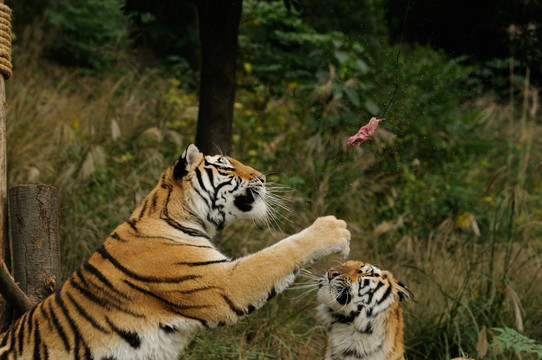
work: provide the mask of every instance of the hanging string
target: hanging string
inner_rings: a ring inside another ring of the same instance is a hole
[[[7,6],[3,4],[0,4],[0,73],[3,74],[5,79],[9,79],[12,75],[11,50],[11,9]]]
[[[410,6],[410,0],[407,1],[407,6],[403,20],[400,38],[399,48],[396,56],[395,75],[395,79],[394,90],[391,98],[383,112],[379,118],[384,118],[385,114],[394,100],[399,86],[399,61],[401,50],[402,49],[404,32]]]

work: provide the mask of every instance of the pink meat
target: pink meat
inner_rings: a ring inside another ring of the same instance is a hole
[[[351,146],[356,146],[360,144],[372,136],[377,128],[379,122],[386,119],[377,119],[374,117],[370,119],[368,124],[360,128],[358,132],[354,135],[349,138],[348,144]]]

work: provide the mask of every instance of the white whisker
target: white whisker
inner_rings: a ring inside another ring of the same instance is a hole
[[[293,296],[289,296],[288,292],[284,295],[291,299],[297,299],[305,296],[309,294],[318,290],[318,286],[304,287],[298,288],[293,286],[288,289],[289,290],[293,291],[300,290],[304,290],[306,291],[302,291],[300,294]]]

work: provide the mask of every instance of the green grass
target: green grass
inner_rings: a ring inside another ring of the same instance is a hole
[[[448,63],[444,56],[417,49],[405,56],[414,57],[413,66],[401,65],[403,88],[380,131],[370,141],[355,149],[347,146],[348,135],[318,110],[322,100],[293,85],[291,91],[276,97],[263,85],[256,94],[241,89],[237,95],[232,155],[267,174],[269,180],[288,187],[282,194],[291,211],[280,210],[285,220],[273,228],[258,228],[250,224],[237,224],[226,230],[219,245],[232,258],[254,252],[310,225],[317,216],[333,214],[346,220],[352,233],[351,258],[375,263],[390,270],[412,290],[416,299],[405,306],[407,359],[448,359],[466,352],[478,359],[513,359],[514,353],[482,348],[484,336],[492,337],[491,328],[514,327],[539,343],[542,339],[541,279],[542,209],[540,172],[542,160],[540,113],[533,105],[533,90],[521,84],[511,102],[503,105],[489,95],[472,99],[447,91],[464,76],[456,62]],[[16,76],[8,82],[8,155],[9,183],[46,183],[58,187],[61,213],[61,253],[64,277],[69,275],[131,211],[156,182],[158,175],[194,138],[197,104],[196,94],[181,90],[177,80],[162,78],[157,71],[128,68],[97,78],[74,69],[60,68],[37,60],[40,50],[30,47],[17,50]],[[316,359],[322,354],[326,334],[315,318],[315,293],[285,292],[236,325],[198,334],[182,358],[192,359]],[[340,259],[332,257],[316,263],[312,271],[319,274]],[[36,44],[40,33],[28,33],[22,44]],[[429,76],[418,81],[416,74],[426,71]],[[358,119],[361,126],[369,119],[363,115]],[[431,120],[440,116],[441,127]]]

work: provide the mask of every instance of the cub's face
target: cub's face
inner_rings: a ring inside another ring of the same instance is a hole
[[[350,314],[353,312],[359,313],[360,309],[371,309],[371,314],[377,314],[385,310],[394,303],[412,298],[412,293],[402,283],[395,280],[390,272],[384,271],[373,265],[357,261],[347,261],[346,263],[329,269],[326,273],[319,281],[318,299],[321,304],[324,304],[332,311],[339,314]]]

